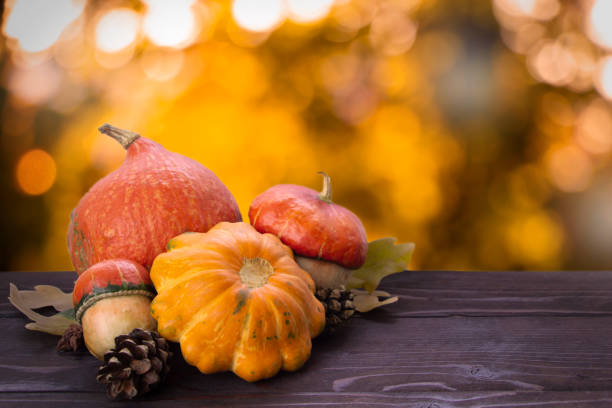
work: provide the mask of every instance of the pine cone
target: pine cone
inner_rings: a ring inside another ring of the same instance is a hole
[[[333,289],[329,288],[319,288],[316,293],[316,297],[321,301],[325,308],[326,318],[326,322],[325,331],[331,335],[349,319],[355,314],[355,308],[352,301],[354,296],[351,292],[344,289],[344,287],[343,287]]]
[[[169,357],[173,354],[169,351],[168,342],[157,333],[135,328],[130,334],[117,336],[115,340],[116,347],[104,354],[104,364],[98,369],[97,382],[106,385],[107,396],[112,399],[131,399],[144,394],[154,389],[162,382],[169,370]]]
[[[85,350],[85,346],[84,341],[82,327],[78,324],[74,323],[76,324],[72,324],[67,328],[58,342],[56,348],[59,351],[70,351],[75,352],[81,350]]]

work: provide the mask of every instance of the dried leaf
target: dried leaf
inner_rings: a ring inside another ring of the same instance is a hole
[[[383,238],[369,243],[368,252],[364,265],[360,268],[354,271],[347,285],[348,289],[362,288],[371,293],[377,288],[381,280],[386,276],[406,270],[408,267],[414,247],[413,243],[395,244],[396,238]]]
[[[72,293],[66,293],[54,286],[48,285],[36,285],[33,290],[21,290],[19,291],[22,302],[22,305],[30,309],[35,309],[50,306],[54,307],[59,312],[73,308],[72,299]]]
[[[36,300],[36,296],[32,292],[38,291],[20,291],[15,285],[11,283],[10,288],[9,300],[12,305],[33,321],[25,325],[27,329],[40,331],[61,336],[70,325],[75,323],[74,318],[69,318],[74,315],[74,311],[70,309],[66,309],[52,316],[44,316],[31,309],[48,306],[52,306],[59,310],[64,308],[65,304],[60,301],[61,297],[57,296],[57,292],[43,289],[43,297],[55,292],[55,294],[47,297],[46,300],[53,300],[51,304],[46,304],[41,300]],[[62,293],[61,290],[56,290]]]
[[[389,297],[381,301],[378,296],[366,292],[362,294],[355,295],[353,301],[355,308],[358,312],[363,313],[368,312],[376,308],[399,301],[397,297]]]
[[[380,290],[376,290],[371,293],[371,295],[372,295],[380,297],[391,297],[392,295],[388,292]],[[364,290],[358,289],[351,289],[351,294],[352,292],[355,296],[360,295],[366,294],[370,294],[370,293]]]

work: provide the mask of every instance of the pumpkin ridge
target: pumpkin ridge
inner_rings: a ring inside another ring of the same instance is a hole
[[[276,323],[275,326],[276,329],[275,340],[278,346],[278,351],[281,358],[281,369],[283,365],[283,356],[281,350],[281,346],[279,341],[281,336],[280,329],[280,314],[273,301],[271,297],[265,297],[264,300],[268,307],[274,317]]]
[[[126,278],[125,278],[121,268],[117,264],[113,264],[118,273],[121,284],[126,283],[128,282]],[[130,264],[130,268],[134,266]]]
[[[278,271],[277,275],[297,277],[299,279],[304,282],[304,283],[309,289],[312,288],[311,293],[315,294],[314,293],[314,282],[308,272],[300,267],[292,256],[284,256],[277,259],[273,266]]]
[[[291,313],[293,315],[295,314],[295,310],[297,310],[302,319],[303,324],[305,329],[309,326],[310,320],[304,311],[306,305],[300,304],[294,297],[284,289],[273,284],[267,288],[271,292],[276,292],[275,298],[281,297],[285,303],[288,307],[288,309],[294,309]],[[305,333],[308,330],[304,330]],[[285,324],[284,322],[281,323]]]
[[[197,247],[188,246],[190,247],[180,247],[163,254],[158,255],[154,263],[155,267],[151,268],[151,279],[158,290],[163,290],[168,286],[168,282],[179,279],[187,273],[186,270],[190,270],[196,268],[213,270],[213,267],[227,269],[223,265],[223,260],[214,249],[207,250]],[[186,264],[180,264],[180,268],[173,266],[177,260],[188,258],[204,259],[197,262],[191,261]],[[163,273],[157,271],[163,269]]]
[[[252,303],[247,301],[249,300],[250,294],[245,301],[246,305],[245,316],[240,333],[236,341],[233,351],[231,366],[230,370],[235,371],[236,362],[242,353],[240,352],[242,343],[245,339],[245,331],[247,330],[249,321],[251,316]]]
[[[274,301],[268,303],[275,316],[277,325],[277,336],[279,340],[279,350],[281,355],[282,369],[288,371],[294,371],[301,367],[305,362],[310,354],[310,350],[311,346],[310,341],[311,336],[308,332],[309,323],[308,319],[298,303],[291,298],[291,296],[281,289],[273,285],[271,285],[265,289],[270,292],[276,292],[272,298],[276,301],[281,301],[287,310],[281,313],[278,306]],[[293,316],[297,309],[301,315],[301,319],[297,320]],[[284,335],[284,329],[287,327],[293,328]],[[299,343],[291,344],[294,342],[303,342],[303,348]],[[305,351],[306,355],[300,355]]]
[[[180,291],[182,288],[178,287],[179,293],[177,297],[176,291],[165,291],[159,294],[152,302],[152,309],[153,313],[157,318],[160,329],[158,330],[172,341],[178,341],[187,328],[191,321],[196,317],[192,310],[183,310],[186,308],[184,296]],[[201,294],[191,302],[191,309],[196,308],[196,310],[202,311],[202,309],[197,309],[198,305],[207,304],[231,288],[237,282],[232,282],[228,280],[218,280],[205,282],[198,292],[209,291],[205,295]],[[181,324],[177,321],[186,321],[180,329]],[[174,319],[168,319],[167,316],[172,316]],[[160,308],[164,313],[159,314]],[[192,291],[187,295],[192,295]]]
[[[204,320],[204,317],[222,301],[224,297],[228,296],[229,293],[233,292],[237,289],[240,290],[241,283],[237,282],[231,284],[228,288],[219,294],[207,305],[195,313],[178,337],[180,338],[187,334],[190,330],[194,328],[200,321]],[[223,323],[233,314],[229,313],[227,318],[223,322]],[[218,322],[218,326],[222,326],[224,325]]]
[[[223,302],[227,302],[226,297],[233,295],[241,289],[237,282],[217,297],[210,305],[205,307],[196,314],[190,322],[190,327],[182,333],[180,337],[181,347],[185,360],[189,363],[196,366],[202,373],[210,373],[230,370],[233,359],[233,351],[227,350],[230,346],[228,341],[223,341],[224,337],[231,336],[235,329],[234,327],[246,313],[244,310],[238,314],[233,314],[231,310],[223,306]],[[197,329],[203,330],[197,326],[204,318],[217,309],[221,312],[222,317],[217,320],[211,320],[217,324],[213,327],[207,327],[203,329],[207,338],[204,343],[198,343],[198,335],[203,333]],[[212,362],[204,360],[211,357],[215,357],[212,368],[208,366]],[[200,348],[194,353],[192,353],[193,342]],[[231,347],[235,347],[236,342],[232,341]],[[220,362],[217,357],[221,357]]]
[[[194,278],[199,278],[207,274],[211,274],[210,280],[213,281],[219,280],[217,278],[224,278],[233,280],[237,280],[237,277],[234,273],[230,273],[221,269],[200,269],[193,272],[189,272],[179,277],[170,279],[162,286],[161,285],[160,290],[167,291],[174,289],[176,286],[186,282],[187,281]]]
[[[241,265],[244,255],[243,251],[235,247],[239,247],[239,240],[234,236],[232,232],[223,228],[232,226],[233,223],[221,222],[216,225],[206,233],[204,233],[201,242],[197,242],[197,239],[194,239],[195,242],[187,244],[192,248],[204,251],[210,251],[210,254],[217,257],[233,261]]]
[[[309,299],[313,295],[313,290],[298,276],[290,274],[286,274],[286,275],[269,280],[270,284],[284,291],[287,291],[287,287],[289,287],[295,292],[299,292],[300,298],[305,298]],[[302,306],[306,307],[306,303]]]
[[[270,263],[274,265],[282,259],[286,257],[293,258],[293,253],[291,249],[286,245],[275,235],[265,233],[267,234],[262,234],[261,253],[266,256],[260,255],[261,257],[265,257]]]
[[[251,224],[254,225],[255,225],[260,214],[262,210],[263,206],[259,208],[254,217]]]
[[[278,338],[276,321],[272,325],[269,316],[274,314],[266,300],[265,292],[255,290],[251,292],[249,315],[250,319],[244,325],[240,343],[236,347],[236,353],[232,370],[239,376],[247,381],[268,378],[276,374],[282,367],[282,358]]]
[[[305,303],[300,304],[301,310],[316,310],[317,313],[311,313],[306,320],[313,337],[316,337],[323,330],[325,323],[324,309],[320,302],[313,296],[312,297],[309,289],[305,291],[309,294],[304,296],[304,289],[298,277],[287,275],[292,277],[298,285],[289,284],[285,281],[276,279],[270,282],[271,286],[276,288],[286,294],[291,298],[296,297]]]

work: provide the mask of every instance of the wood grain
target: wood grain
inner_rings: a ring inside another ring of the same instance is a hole
[[[354,319],[337,336],[314,339],[312,357],[301,370],[253,384],[247,383],[230,373],[203,375],[183,361],[176,345],[170,375],[163,389],[143,399],[148,405],[163,406],[179,401],[181,406],[369,406],[397,406],[427,408],[462,407],[612,407],[612,272],[428,272],[406,272],[386,278],[382,288],[400,296],[399,302]],[[98,361],[86,353],[57,353],[54,348],[56,337],[23,329],[26,320],[6,301],[9,281],[24,289],[40,284],[53,284],[69,291],[76,275],[69,273],[0,273],[0,287],[4,294],[0,299],[0,345],[3,356],[0,362],[0,406],[63,405],[68,401],[83,405],[106,402],[102,388],[94,381]]]
[[[356,393],[312,393],[298,392],[278,392],[243,394],[213,395],[184,395],[172,400],[165,398],[159,393],[135,402],[117,403],[107,403],[110,407],[142,405],[149,407],[305,407],[393,407],[416,408],[573,408],[609,408],[612,404],[612,392],[528,392],[512,391],[490,392],[423,392],[384,394]],[[102,406],[103,402],[98,402],[88,393],[71,393],[59,392],[50,394],[29,393],[0,395],[0,403],[4,406],[24,407],[45,405],[50,406],[92,406],[92,401],[96,401],[96,406]]]

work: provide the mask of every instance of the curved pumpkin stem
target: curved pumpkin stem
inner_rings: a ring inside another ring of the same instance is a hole
[[[126,149],[136,140],[141,136],[136,133],[131,131],[118,128],[109,124],[104,124],[97,129],[102,133],[109,136],[116,140]]]
[[[322,171],[320,171],[316,173],[319,174],[323,176],[323,190],[319,193],[318,198],[326,202],[331,203],[332,192],[331,181],[331,180],[328,174]]]

